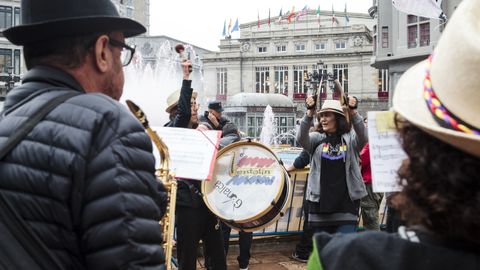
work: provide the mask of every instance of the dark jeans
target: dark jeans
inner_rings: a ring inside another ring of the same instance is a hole
[[[324,232],[326,232],[330,234],[339,233],[345,233],[343,234],[351,233],[355,233],[356,231],[356,225],[353,225],[349,224],[347,225],[327,226],[316,227],[315,229],[315,233]]]
[[[240,249],[239,255],[237,258],[238,263],[240,268],[247,268],[249,264],[249,260],[251,256],[250,251],[252,243],[253,233],[251,232],[239,232],[239,251]],[[228,254],[229,246],[229,241],[231,232],[231,228],[226,225],[222,222],[222,228],[224,239],[224,243],[225,253]]]
[[[249,260],[251,256],[250,251],[252,243],[253,233],[249,232],[239,232],[239,247],[240,253],[237,259],[239,264],[239,268],[247,268],[249,264]],[[222,222],[221,223],[221,227],[223,232],[224,246],[225,254],[228,254],[229,246],[229,241],[231,232],[231,228]],[[204,250],[206,269],[212,269],[212,260],[210,254],[211,254],[207,247]]]
[[[304,259],[308,259],[311,252],[312,252],[313,248],[312,239],[313,239],[313,235],[315,231],[314,229],[309,227],[308,224],[308,202],[307,204],[305,200],[303,206],[304,204],[303,214],[304,216],[303,231],[300,242],[296,245],[295,253],[301,258]]]
[[[218,228],[215,228],[217,224],[217,218],[209,211],[205,205],[200,206],[202,207],[197,208],[177,206],[176,213],[177,241],[177,255],[179,263],[179,270],[196,270],[197,253],[200,239],[211,256],[212,268],[210,269],[219,270],[226,270],[226,259],[223,247],[224,244],[222,231]]]
[[[387,210],[386,231],[390,233],[397,233],[399,225],[400,226],[405,225],[405,224],[401,219],[400,213],[394,208],[389,205],[387,209]]]

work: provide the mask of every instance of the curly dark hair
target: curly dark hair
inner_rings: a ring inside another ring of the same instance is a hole
[[[339,114],[335,113],[332,113],[335,115],[335,119],[337,128],[337,134],[341,136],[342,135],[349,132],[350,131],[350,127],[348,123],[347,122],[345,117]],[[321,124],[320,124],[316,126],[315,131],[319,132],[320,133],[324,133],[324,131]],[[320,122],[320,113],[317,113],[317,121]]]
[[[478,249],[480,243],[480,158],[470,155],[430,135],[397,115],[396,124],[399,131],[401,144],[409,159],[403,162],[398,173],[403,190],[391,199],[394,207],[400,211],[404,220],[410,225],[423,225],[441,239],[448,245],[474,250]]]

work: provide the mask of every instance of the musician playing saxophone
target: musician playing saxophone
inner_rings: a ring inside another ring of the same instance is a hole
[[[176,208],[177,246],[177,255],[179,263],[179,270],[191,270],[196,269],[197,251],[200,239],[210,252],[214,269],[226,270],[226,261],[223,243],[223,236],[218,224],[216,216],[212,214],[203,201],[201,194],[200,181],[187,179],[179,179],[178,182]],[[197,95],[190,86],[192,82],[189,78],[190,73],[188,67],[192,65],[189,60],[185,60],[182,64],[183,79],[178,101],[176,105],[172,106],[169,103],[170,111],[175,110],[175,115],[172,116],[171,122],[167,125],[171,127],[194,128],[198,127],[198,106],[196,100]]]

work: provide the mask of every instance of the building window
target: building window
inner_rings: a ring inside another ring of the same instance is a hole
[[[413,15],[407,15],[407,28],[408,48],[415,48],[419,45],[421,47],[430,45],[430,22],[428,18],[420,17]],[[417,40],[420,36],[420,41]]]
[[[375,24],[373,27],[373,53],[375,54],[377,50],[377,27]]]
[[[256,92],[259,93],[269,93],[269,82],[270,78],[269,73],[269,67],[257,67],[255,68],[256,74]]]
[[[20,75],[21,69],[21,54],[19,49],[15,49],[14,52],[14,74],[19,75]]]
[[[428,23],[422,23],[424,24],[420,24],[420,47],[427,46],[431,45],[430,44],[430,24]]]
[[[8,67],[12,66],[12,50],[10,49],[0,49],[0,72],[4,73],[8,73]]]
[[[379,69],[378,72],[378,98],[388,98],[389,86],[389,74],[388,69]]]
[[[21,20],[21,16],[20,9],[19,7],[15,7],[14,10],[14,26],[16,26],[20,24]]]
[[[308,71],[307,70],[307,66],[294,66],[294,94],[305,94],[307,90],[306,83],[305,85],[304,78]]]
[[[276,49],[277,47],[277,52],[286,52],[286,47],[288,46],[284,45],[277,45]]]
[[[275,93],[283,94],[284,95],[288,95],[288,67],[286,66],[276,66],[278,67],[274,67],[275,89]]]
[[[126,10],[126,17],[131,18],[135,17],[134,16],[133,12],[133,8],[129,7],[127,7]]]
[[[335,49],[338,50],[346,49],[346,41],[335,41]]]
[[[378,92],[388,92],[389,88],[388,86],[389,78],[388,69],[379,69],[378,72]]]
[[[295,47],[296,51],[299,52],[304,52],[305,50],[305,44],[303,43],[299,43],[301,44],[296,44]]]
[[[267,51],[267,47],[265,46],[259,46],[258,48],[258,52],[261,53],[266,53]]]
[[[225,68],[217,68],[216,72],[217,74],[217,96],[225,96],[227,93],[227,69]]]
[[[333,67],[333,74],[334,78],[338,79],[343,88],[345,93],[348,93],[348,64],[334,64]]]
[[[326,44],[324,43],[316,43],[315,46],[315,51],[322,51],[326,49]]]
[[[388,27],[384,26],[382,28],[382,48],[388,48],[389,46],[389,38]]]
[[[12,26],[12,7],[4,6],[0,6],[0,29],[3,29],[8,28]]]
[[[252,117],[248,117],[247,122],[248,129],[247,134],[248,137],[257,138],[259,138],[261,133],[263,122],[263,117],[261,116],[250,116]]]

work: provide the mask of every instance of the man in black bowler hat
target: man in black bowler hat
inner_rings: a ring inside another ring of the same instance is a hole
[[[164,269],[161,228],[158,222],[164,214],[166,199],[164,188],[154,177],[155,166],[151,142],[138,120],[118,101],[122,94],[124,82],[123,66],[130,64],[135,49],[125,43],[126,38],[144,33],[146,29],[140,23],[120,16],[110,0],[22,0],[22,23],[2,32],[11,43],[23,46],[26,66],[28,70],[23,79],[22,85],[11,90],[6,98],[0,126],[0,148],[6,139],[14,134],[19,125],[32,117],[32,113],[47,102],[67,93],[77,94],[57,106],[40,121],[33,129],[0,163],[0,192],[17,211],[26,224],[44,245],[45,250],[61,269]]]
[[[213,101],[208,103],[208,111],[205,111],[203,116],[199,118],[201,122],[207,122],[216,130],[222,130],[223,126],[230,120],[226,119],[228,118],[222,117],[222,113],[224,110],[220,101]]]

